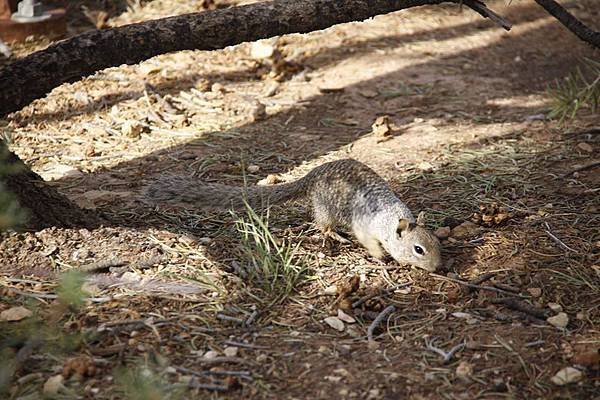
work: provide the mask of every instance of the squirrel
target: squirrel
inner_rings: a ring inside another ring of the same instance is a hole
[[[326,235],[341,242],[349,242],[335,232],[335,228],[349,228],[359,243],[375,258],[382,259],[385,251],[400,264],[409,264],[433,272],[440,268],[442,263],[439,239],[423,227],[423,212],[415,219],[410,210],[396,195],[383,178],[365,164],[352,159],[344,159],[326,163],[314,168],[303,177],[292,182],[268,186],[238,187],[221,184],[202,183],[185,177],[165,176],[145,187],[143,199],[155,204],[178,202],[188,203],[203,208],[222,210],[243,208],[245,203],[254,208],[269,204],[279,204],[295,200],[311,200],[315,225]]]

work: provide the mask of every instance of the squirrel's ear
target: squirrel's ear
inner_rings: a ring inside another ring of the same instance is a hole
[[[399,224],[397,229],[397,233],[401,236],[402,232],[406,231],[410,231],[414,226],[409,220],[403,218],[399,220]]]
[[[425,213],[426,212],[422,211],[418,214],[416,222],[418,224],[416,225],[423,226],[425,225]]]

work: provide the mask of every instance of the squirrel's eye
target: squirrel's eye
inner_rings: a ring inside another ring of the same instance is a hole
[[[418,245],[415,245],[414,248],[414,250],[417,254],[422,255],[424,254],[424,251],[422,247]]]

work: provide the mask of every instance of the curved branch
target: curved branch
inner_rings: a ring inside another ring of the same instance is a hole
[[[507,29],[508,23],[485,7],[479,0],[275,0],[231,8],[177,16],[128,25],[122,27],[88,32],[57,43],[4,67],[0,72],[0,117],[20,109],[36,99],[43,97],[54,88],[64,83],[73,82],[108,67],[124,64],[135,64],[157,55],[184,50],[214,50],[241,43],[289,33],[304,33],[324,29],[337,24],[354,21],[361,21],[378,15],[412,7],[447,2],[458,3],[462,2],[484,16],[502,24]]]
[[[592,30],[580,21],[554,0],[535,0],[538,4],[554,17],[573,33],[582,40],[595,47],[596,48],[600,49],[600,32]]]

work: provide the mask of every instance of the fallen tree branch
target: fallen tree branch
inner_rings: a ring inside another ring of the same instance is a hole
[[[537,4],[543,8],[580,39],[597,48],[600,49],[600,32],[592,30],[580,21],[554,0],[535,0]]]
[[[42,97],[63,83],[74,82],[105,68],[126,64],[135,64],[157,55],[184,50],[214,50],[241,43],[291,33],[304,33],[324,29],[337,24],[363,20],[382,14],[423,5],[435,5],[446,2],[462,3],[509,30],[510,24],[487,8],[483,2],[476,0],[311,0],[275,0],[235,7],[158,19],[111,29],[91,31],[54,44],[45,49],[18,60],[0,70],[0,117],[19,110],[34,100]]]

